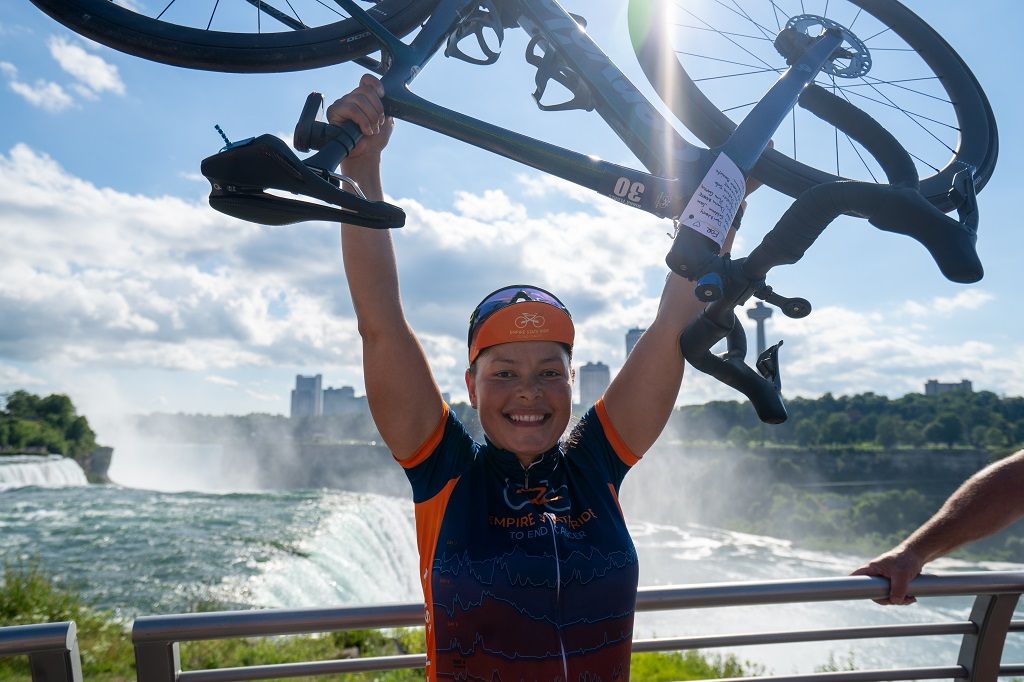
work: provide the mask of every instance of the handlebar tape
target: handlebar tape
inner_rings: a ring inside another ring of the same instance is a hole
[[[892,187],[852,181],[841,181],[813,187],[802,194],[745,260],[742,274],[753,280],[762,279],[773,266],[796,263],[823,230],[840,214],[846,213],[866,218],[873,225],[881,230],[908,235],[926,247],[946,279],[960,283],[971,283],[982,279],[983,269],[975,247],[977,235],[971,224],[964,225],[939,211],[915,189]]]
[[[343,159],[349,155],[363,135],[358,125],[352,121],[345,121],[342,125],[338,126],[327,124],[314,125],[310,141],[310,147],[321,151],[305,160],[306,165],[330,171],[334,171]]]
[[[849,102],[812,83],[805,88],[799,99],[800,106],[843,132],[858,143],[875,158],[887,176],[888,184],[895,187],[912,187],[916,189],[919,185],[919,176],[915,165],[910,155],[891,133],[868,114]]]
[[[716,378],[723,383],[739,391],[748,398],[762,422],[776,424],[786,421],[788,416],[781,394],[781,384],[779,380],[775,358],[779,346],[774,346],[765,352],[758,364],[767,357],[769,365],[775,367],[776,371],[772,376],[761,376],[743,362],[746,352],[746,337],[741,324],[733,312],[730,325],[721,326],[704,313],[691,323],[680,337],[680,349],[687,361],[697,369]],[[722,356],[717,356],[708,349],[724,337],[728,337],[728,352]]]

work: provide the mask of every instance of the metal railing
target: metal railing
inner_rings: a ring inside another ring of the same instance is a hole
[[[1024,631],[1024,621],[1012,622],[1012,615],[1024,586],[1024,572],[976,572],[936,576],[921,576],[912,583],[911,593],[919,597],[972,595],[976,598],[968,621],[959,622],[874,626],[635,640],[633,652],[655,652],[751,645],[931,635],[962,635],[957,662],[941,666],[751,678],[779,682],[869,682],[895,680],[955,679],[973,682],[992,682],[1001,676],[1024,674],[1024,664],[1001,665],[1003,644],[1008,631]],[[132,630],[139,682],[227,682],[424,667],[426,658],[423,654],[307,662],[181,672],[178,642],[226,638],[318,633],[338,630],[419,626],[423,625],[423,605],[411,603],[369,607],[222,612],[138,617]],[[715,584],[639,589],[636,610],[649,611],[868,599],[887,596],[888,580],[858,576],[838,578]]]
[[[31,674],[33,682],[82,682],[81,660],[77,640],[75,622],[64,622],[0,627],[0,657],[28,655]]]

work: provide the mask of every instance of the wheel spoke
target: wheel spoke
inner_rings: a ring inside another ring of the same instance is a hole
[[[871,40],[892,30],[888,26],[881,31],[880,31],[865,39],[862,39],[862,42],[866,44]]]
[[[162,17],[165,12],[173,5],[176,0],[170,0],[167,4],[155,18],[158,20]]]
[[[296,19],[300,24],[304,25],[302,21],[297,12],[293,6],[290,0],[285,0],[291,10]]]
[[[769,0],[772,7],[773,13],[777,26],[777,30],[780,31],[782,30],[782,24],[779,19],[779,13],[781,10],[778,6],[774,0]],[[785,14],[785,12],[782,13]]]
[[[901,112],[903,113],[920,126],[924,127],[919,120],[925,120],[953,130],[960,130],[957,126],[905,109],[894,102],[870,83],[866,83],[877,93],[885,99],[880,100],[855,91],[851,93],[864,99]]]
[[[718,62],[753,69],[760,69],[759,66],[715,57],[711,57],[703,54],[694,53],[683,51],[676,51],[676,54],[699,58],[714,62]],[[763,72],[773,72],[780,73],[786,69],[772,67],[771,65],[765,64],[766,68],[760,70]]]
[[[744,18],[752,24],[759,30],[766,39],[774,40],[769,30],[761,25],[752,18],[735,0],[731,0],[736,9],[729,7],[719,0],[716,0],[716,2],[731,11]]]
[[[299,30],[309,28],[301,22],[296,20],[272,6],[265,0],[245,0],[258,9],[257,10],[258,19],[264,13],[280,22],[293,30]]]
[[[771,64],[770,64],[730,37],[723,34],[710,24],[687,9],[676,3],[676,7],[682,10],[701,23],[707,26],[731,43],[749,55],[753,57],[763,65],[769,68],[773,68]]]
[[[920,118],[948,127],[954,130],[960,130],[955,126],[941,122],[922,115],[911,112],[897,105],[876,87],[872,85],[872,89],[882,97],[886,99],[890,106],[897,109],[924,131],[952,153],[955,154],[955,150],[947,144],[920,122]]]
[[[744,104],[722,109],[721,111],[724,113],[728,113],[728,112],[741,109],[755,106],[759,101],[755,101]]]
[[[211,26],[216,12],[219,5],[220,0],[216,0],[212,11],[211,12],[209,20],[206,27],[206,30],[209,30]]]
[[[880,4],[877,11],[859,0],[768,0],[760,6],[749,0],[714,0],[696,3],[685,0],[667,0],[676,12],[673,53],[681,66],[681,77],[700,89],[706,99],[698,103],[671,105],[685,125],[706,144],[716,144],[758,104],[751,100],[767,91],[786,67],[774,48],[776,36],[798,13],[809,14],[811,26],[816,16],[827,26],[834,22],[849,32],[842,43],[849,51],[846,57],[835,56],[813,81],[878,121],[905,146],[936,206],[944,201],[941,186],[936,189],[935,174],[950,172],[950,163],[976,157],[980,124],[972,123],[971,83],[965,83],[955,60],[932,59],[951,49],[916,28],[923,22]],[[820,178],[819,172],[871,183],[885,183],[887,179],[879,162],[855,136],[812,115],[793,109],[775,135],[776,149],[781,152],[777,181],[791,193],[798,191],[796,182],[813,183]]]
[[[693,82],[702,82],[726,78],[730,78],[761,74],[770,72],[779,73],[783,71],[783,69],[757,69],[759,70],[741,72],[737,73],[712,76],[701,78],[694,78]]]
[[[852,30],[852,29],[854,25],[861,15],[863,11],[860,7],[854,17],[854,18],[849,25],[848,28]]]
[[[874,78],[870,81],[866,81],[868,85],[888,85],[925,97],[947,104],[953,105],[951,100],[918,90],[904,86],[898,84],[898,81],[886,81]],[[929,80],[938,80],[936,77]],[[920,79],[911,79],[915,81]]]
[[[710,28],[684,24],[672,24],[678,28],[688,28],[686,29],[718,33],[724,35],[729,35],[744,38],[774,42],[774,39],[759,36],[725,31],[720,31]]]

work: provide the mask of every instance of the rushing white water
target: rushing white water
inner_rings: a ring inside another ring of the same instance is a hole
[[[125,616],[188,611],[200,605],[227,608],[291,608],[420,601],[415,533],[410,500],[368,494],[321,490],[264,492],[246,494],[170,493],[106,485],[62,489],[31,487],[5,491],[0,499],[0,564],[37,560],[61,583],[81,591],[87,601]],[[865,558],[799,549],[787,541],[683,524],[654,523],[632,515],[630,528],[641,560],[641,586],[792,579],[845,575]],[[912,607],[879,607],[869,601],[722,608],[637,614],[635,635],[642,638],[900,623],[964,621],[970,611],[971,598],[924,599]],[[892,639],[741,648],[731,651],[778,674],[810,672],[833,657],[844,662],[851,651],[859,668],[954,664],[960,638],[946,636],[904,640]],[[935,562],[932,570],[1022,570],[1024,566]],[[1007,640],[1004,662],[1024,663],[1024,640],[1013,634]]]
[[[58,455],[41,456],[33,455],[0,456],[0,491],[31,486],[48,487],[64,487],[83,486],[88,484],[84,471],[74,460]]]
[[[282,608],[311,607],[342,603],[348,604],[411,601],[423,598],[418,581],[416,538],[411,505],[407,501],[375,494],[327,493],[315,503],[317,525],[296,538],[296,550],[269,562],[257,575],[249,577],[240,592],[249,600],[262,606]]]

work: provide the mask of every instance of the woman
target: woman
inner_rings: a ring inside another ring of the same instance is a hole
[[[655,442],[671,414],[681,382],[684,364],[676,342],[680,333],[701,309],[690,282],[670,273],[656,317],[598,403],[581,420],[566,442],[559,442],[570,419],[573,374],[571,359],[574,331],[570,314],[556,297],[538,287],[523,285],[502,288],[484,299],[471,317],[465,378],[471,404],[477,410],[487,441],[475,443],[442,399],[422,349],[404,317],[390,233],[342,225],[344,265],[362,339],[366,393],[377,428],[411,481],[415,501],[421,577],[426,605],[427,679],[487,680],[628,680],[634,606],[638,577],[637,557],[616,497],[624,475]],[[379,164],[394,125],[383,113],[381,83],[367,74],[354,91],[332,104],[327,113],[330,122],[356,121],[365,136],[343,163],[343,173],[357,181],[369,199],[382,199]]]

